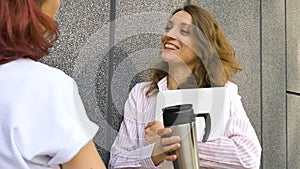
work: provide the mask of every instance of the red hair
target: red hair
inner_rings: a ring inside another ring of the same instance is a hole
[[[58,37],[58,25],[54,19],[44,14],[41,10],[39,6],[40,5],[38,0],[34,1],[35,0],[0,0],[0,64],[6,63],[16,59],[25,57],[30,58],[34,60],[38,60],[45,55],[49,53],[49,48],[53,47],[53,43]]]

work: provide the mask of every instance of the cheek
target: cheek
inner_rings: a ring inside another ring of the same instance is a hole
[[[198,56],[194,53],[196,52],[191,51],[193,50],[187,47],[185,47],[184,50],[181,51],[181,55],[182,55],[184,60],[189,63],[194,62],[195,62]]]
[[[60,6],[61,5],[60,0],[57,1],[57,7],[56,5],[57,8],[56,9],[58,10]]]
[[[166,39],[166,36],[164,35],[161,36],[161,41],[162,45],[163,45]]]
[[[48,2],[49,1],[45,2],[42,6],[41,9],[44,13],[50,17],[55,18],[56,13],[60,5],[60,1],[54,1]]]
[[[191,38],[185,37],[181,39],[181,43],[182,42],[184,47],[187,48],[191,49],[191,50],[195,47],[195,43]]]

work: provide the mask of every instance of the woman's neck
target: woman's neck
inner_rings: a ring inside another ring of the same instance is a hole
[[[187,80],[191,75],[192,73],[191,69],[187,66],[186,65],[182,66],[181,65],[171,66],[169,64],[168,77],[168,82],[167,86],[169,90],[171,90],[178,89],[180,84],[181,84]]]

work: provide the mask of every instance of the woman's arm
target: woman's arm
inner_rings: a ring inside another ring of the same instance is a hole
[[[88,144],[83,147],[70,161],[61,165],[61,168],[64,169],[104,169],[106,168],[102,160],[97,151],[93,141],[92,140],[88,142]]]
[[[205,167],[220,168],[241,168],[258,169],[260,164],[261,151],[261,147],[259,141],[253,128],[247,116],[242,104],[240,97],[237,93],[237,86],[233,84],[230,84],[230,98],[231,102],[230,109],[230,118],[227,123],[225,131],[225,137],[220,138],[203,143],[198,143],[198,147],[200,160],[200,165]]]
[[[241,168],[258,169],[260,162],[261,148],[259,144],[258,140],[256,136],[246,135],[241,134],[237,132],[228,131],[228,137],[219,138],[214,140],[209,141],[205,143],[199,143],[198,146],[200,161],[201,166],[207,167],[218,168]],[[241,119],[232,119],[231,124],[230,125],[234,128],[238,130],[243,129],[240,127],[237,125],[243,125],[248,129],[247,122]]]
[[[140,83],[135,86],[131,91],[127,100],[125,104],[124,111],[124,119],[122,123],[118,134],[111,149],[111,156],[109,166],[108,168],[138,168],[142,169],[157,168],[158,166],[164,159],[169,160],[175,160],[173,155],[165,156],[169,152],[179,148],[177,143],[179,142],[179,138],[165,138],[158,142],[149,142],[145,138],[145,128],[148,128],[147,124],[155,119],[155,113],[156,97],[147,97],[146,95],[147,87],[145,87],[146,83]],[[170,133],[169,129],[162,129],[161,128],[162,125],[153,130],[158,131],[156,130],[160,129],[159,138]],[[168,144],[174,144],[171,146]]]
[[[152,161],[151,158],[151,154],[153,150],[154,146],[154,144],[152,144],[146,145],[144,139],[139,137],[139,132],[137,129],[139,124],[135,124],[124,119],[124,120],[121,125],[118,135],[115,140],[111,148],[111,155],[110,157],[109,168],[155,168],[155,166]]]
[[[146,101],[148,106],[152,106],[150,102],[148,104],[143,88],[145,87],[138,83],[131,91],[127,100],[125,104],[124,111],[124,119],[121,125],[117,136],[111,148],[111,153],[110,160],[108,168],[156,168],[151,159],[151,155],[154,147],[154,144],[147,145],[144,136],[144,129],[148,121],[149,114],[154,112],[142,112],[142,106]]]

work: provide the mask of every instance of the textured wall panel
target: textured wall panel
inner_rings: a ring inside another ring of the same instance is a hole
[[[288,61],[287,68],[288,73],[287,74],[287,89],[290,91],[300,93],[300,28],[300,19],[299,15],[300,11],[300,1],[298,0],[288,0],[286,1],[287,7],[286,11],[287,17],[287,57]]]
[[[287,123],[288,131],[288,168],[291,169],[295,169],[300,167],[300,158],[299,154],[300,148],[300,132],[299,128],[300,114],[300,105],[299,107],[300,100],[300,96],[288,95],[287,99],[288,103],[288,125]]]
[[[299,16],[300,8],[300,1],[294,0],[286,0],[286,17],[287,25],[286,23],[287,39],[287,91],[293,92],[300,93],[300,28],[299,30],[300,24],[300,20]],[[288,138],[287,136],[288,145],[287,149],[288,155],[287,153],[288,159],[288,168],[292,169],[295,168],[299,168],[300,164],[299,152],[300,150],[299,141],[300,143],[299,137],[300,133],[298,127],[299,129],[299,125],[300,115],[299,117],[300,107],[299,105],[300,101],[300,97],[293,95],[288,95],[287,100],[287,104],[288,108],[287,115],[288,119],[287,124]]]
[[[206,9],[211,12],[220,24],[224,31],[225,35],[235,51],[237,59],[243,68],[243,71],[238,73],[234,79],[239,87],[239,93],[242,97],[242,101],[245,109],[259,138],[261,135],[260,125],[261,127],[260,102],[260,32],[259,28],[260,22],[260,15],[259,11],[260,7],[259,0],[250,1],[246,0],[238,0],[240,1],[232,0],[223,1],[217,0],[218,1],[206,0],[194,0],[194,2],[202,6]]]
[[[104,161],[108,162],[108,155],[109,145],[107,145],[107,127],[110,126],[106,124],[107,104],[107,89],[108,69],[107,56],[109,40],[109,13],[110,1],[106,0],[100,1],[96,0],[86,1],[72,0],[74,1],[61,1],[61,6],[56,17],[60,27],[61,36],[58,42],[56,43],[52,53],[42,61],[48,64],[61,69],[74,78],[78,85],[80,93],[88,115],[90,119],[99,125],[99,130],[94,140],[101,155]]]
[[[282,169],[286,168],[286,95],[286,90],[285,83],[286,85],[285,44],[285,5],[283,0],[263,0],[262,3],[262,72],[262,112],[263,152],[263,169],[269,169],[278,168]]]

